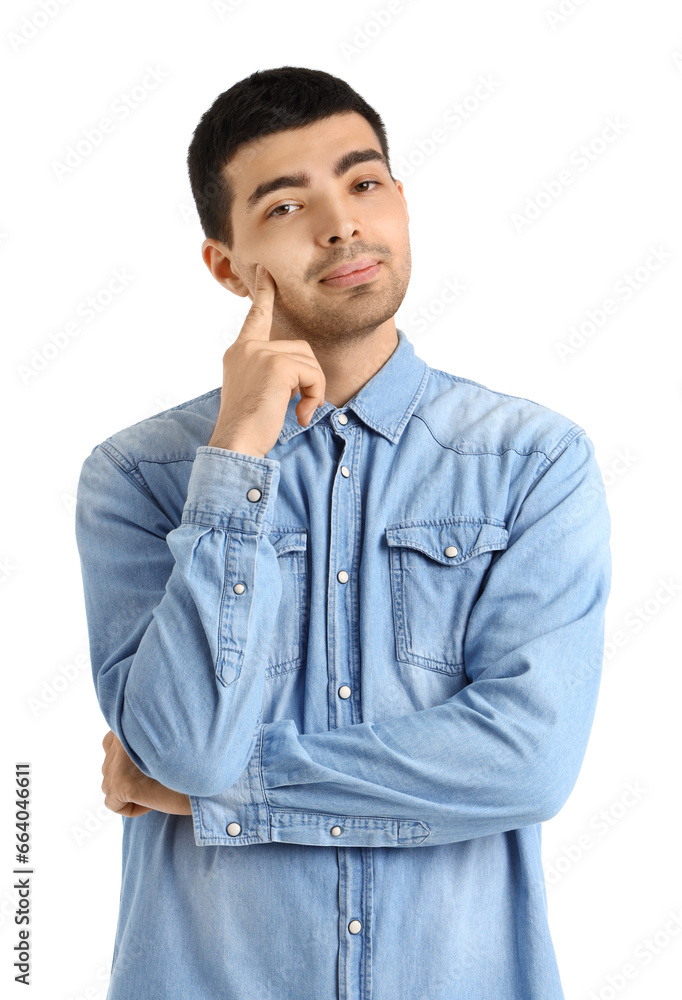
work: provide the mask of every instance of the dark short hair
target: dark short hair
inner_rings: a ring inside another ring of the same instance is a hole
[[[365,118],[373,129],[391,173],[387,138],[384,123],[376,111],[345,81],[324,71],[302,67],[284,66],[278,68],[256,71],[220,94],[201,118],[194,132],[188,151],[187,162],[191,187],[205,237],[219,240],[230,247],[233,240],[231,213],[235,193],[223,169],[238,148],[255,139],[289,129],[299,128],[340,113],[356,112]]]

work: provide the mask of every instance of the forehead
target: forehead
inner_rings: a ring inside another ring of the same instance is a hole
[[[317,171],[330,172],[333,164],[344,151],[360,147],[374,147],[381,153],[380,143],[368,121],[355,111],[331,116],[301,128],[290,129],[257,139],[241,146],[224,168],[233,187],[235,209],[244,211],[249,193],[259,184],[273,177],[303,169],[313,174]]]

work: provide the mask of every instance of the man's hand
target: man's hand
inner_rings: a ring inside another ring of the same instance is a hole
[[[295,409],[299,425],[308,426],[316,408],[325,404],[326,377],[309,343],[303,339],[271,339],[276,284],[269,271],[265,268],[262,275],[256,273],[253,303],[237,338],[223,355],[223,380],[218,418],[208,445],[264,458],[274,446],[282,429],[288,405],[296,393],[300,392],[301,398]]]
[[[102,767],[103,779],[101,787],[105,795],[105,804],[107,808],[121,815],[133,818],[152,810],[179,815],[191,815],[190,796],[168,788],[146,775],[132,762],[115,733],[109,730],[103,739],[102,745],[106,753]]]

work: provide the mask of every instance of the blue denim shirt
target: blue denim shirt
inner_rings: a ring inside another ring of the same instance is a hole
[[[561,809],[577,780],[593,720],[602,667],[605,607],[610,587],[610,520],[593,445],[580,425],[542,405],[427,366],[400,329],[396,348],[382,368],[341,408],[325,402],[305,429],[297,423],[293,397],[277,443],[264,459],[208,446],[220,405],[221,387],[117,432],[95,447],[83,463],[78,487],[76,531],[82,568],[93,678],[103,716],[141,771],[190,796],[192,816],[149,813],[122,821],[122,888],[108,1000],[397,1000],[560,1000],[564,995],[548,925],[540,826]]]

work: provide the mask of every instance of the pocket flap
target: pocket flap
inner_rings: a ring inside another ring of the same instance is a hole
[[[451,517],[429,522],[388,526],[385,532],[388,545],[409,548],[422,552],[434,560],[444,565],[459,565],[472,557],[484,552],[507,548],[508,532],[502,524],[481,518]],[[445,550],[452,546],[457,552],[447,556]]]
[[[269,532],[268,536],[275,549],[278,556],[284,553],[292,551],[305,551],[307,547],[307,531],[304,529],[274,529]]]

